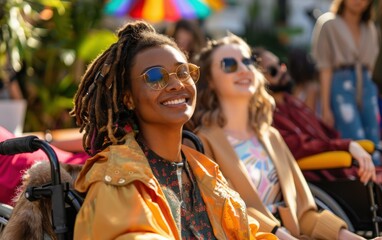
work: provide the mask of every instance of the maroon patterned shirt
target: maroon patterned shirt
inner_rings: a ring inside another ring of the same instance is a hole
[[[310,108],[297,98],[289,94],[285,93],[283,97],[284,99],[284,103],[276,103],[276,107],[273,118],[273,125],[280,133],[295,158],[297,159],[328,151],[335,151],[337,150],[348,151],[350,142],[350,139],[341,138],[338,132],[321,121]]]

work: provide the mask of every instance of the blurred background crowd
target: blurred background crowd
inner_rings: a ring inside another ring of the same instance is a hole
[[[332,0],[189,0],[185,1],[179,0],[156,1],[144,0],[69,0],[65,1],[55,0],[46,1],[42,0],[0,0],[0,99],[23,99],[24,105],[20,110],[21,114],[20,120],[22,127],[17,130],[10,129],[14,132],[21,131],[26,132],[75,127],[73,120],[68,113],[72,106],[72,99],[81,77],[90,61],[116,40],[115,33],[120,26],[133,19],[144,19],[155,25],[158,31],[168,34],[178,39],[178,44],[192,55],[202,47],[206,39],[213,39],[226,35],[227,31],[243,37],[251,46],[263,46],[277,55],[281,61],[286,63],[292,73],[299,64],[299,58],[304,58],[306,52],[310,52],[312,32],[317,18],[329,9]],[[382,4],[376,0],[374,6],[375,22],[380,30],[382,25]],[[379,57],[373,75],[375,83],[382,85],[382,61],[382,57]],[[1,113],[1,118],[10,117],[4,109]],[[300,86],[304,86],[307,78],[303,76],[301,80]],[[189,36],[181,33],[189,30],[193,33]],[[11,123],[16,124],[16,118],[12,117]]]

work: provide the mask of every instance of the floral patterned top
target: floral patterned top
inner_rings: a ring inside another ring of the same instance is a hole
[[[253,183],[256,187],[260,196],[260,197],[265,205],[273,214],[277,214],[277,207],[280,205],[285,205],[282,201],[282,195],[279,181],[276,169],[273,163],[268,154],[259,140],[254,136],[249,139],[245,140],[240,140],[233,137],[234,136],[227,135],[228,140],[243,163],[244,164]]]
[[[179,163],[170,162],[164,159],[148,148],[138,136],[137,140],[146,156],[154,175],[158,181],[170,206],[173,217],[179,229],[181,229],[182,239],[216,239],[213,233],[212,227],[206,211],[206,207],[195,179],[191,171],[183,154],[183,161]]]

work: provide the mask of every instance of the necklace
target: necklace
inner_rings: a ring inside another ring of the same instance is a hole
[[[175,162],[172,164],[176,165],[176,172],[179,185],[180,194],[181,202],[183,202],[182,191],[183,182],[182,180],[182,176],[184,165],[185,167],[186,160],[185,156],[183,152],[181,152],[182,158],[182,162],[176,163]]]
[[[255,135],[251,132],[253,131],[239,131],[224,129],[224,132],[226,135],[238,140],[247,140],[253,137]]]

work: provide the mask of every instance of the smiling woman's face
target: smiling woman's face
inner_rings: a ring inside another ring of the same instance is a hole
[[[129,108],[134,107],[141,128],[145,125],[157,125],[161,127],[166,126],[181,126],[190,119],[195,109],[196,97],[196,86],[192,84],[193,80],[189,78],[186,82],[181,82],[174,73],[180,64],[188,63],[183,53],[170,46],[166,45],[165,46],[149,48],[137,54],[135,58],[131,74],[131,91],[125,98],[125,105]],[[142,75],[152,67],[163,67],[170,75],[167,86],[160,90],[153,90],[146,82]]]
[[[211,85],[215,90],[220,99],[223,98],[241,98],[250,99],[256,91],[256,83],[254,71],[255,69],[252,63],[248,64],[250,60],[250,53],[242,46],[238,44],[226,44],[228,45],[223,45],[217,48],[213,54],[211,66],[211,75],[212,73]],[[229,69],[224,70],[222,66],[226,60],[227,65],[233,66]]]

